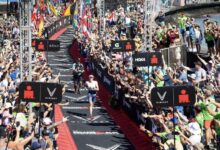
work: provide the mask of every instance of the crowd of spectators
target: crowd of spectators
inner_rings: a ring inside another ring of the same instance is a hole
[[[31,103],[32,108],[32,112],[30,112],[30,107],[29,103],[25,102],[19,100],[19,94],[18,89],[21,82],[20,75],[20,59],[19,52],[20,54],[19,45],[19,22],[13,15],[9,16],[6,15],[2,18],[0,18],[0,35],[1,39],[0,52],[0,117],[0,149],[3,150],[7,149],[14,150],[49,150],[58,149],[56,142],[56,140],[59,134],[57,126],[69,120],[64,117],[63,119],[57,122],[54,121],[54,104],[47,104]],[[59,83],[59,75],[53,75],[53,72],[47,62],[44,54],[40,52],[34,51],[32,58],[33,69],[32,72],[32,80],[38,82],[48,82]],[[52,15],[45,17],[46,26],[54,22],[57,18]],[[27,80],[28,68],[24,66],[24,80]],[[66,87],[64,84],[63,89],[64,93]],[[36,37],[34,32],[32,36]],[[36,31],[34,27],[32,31]]]
[[[33,32],[32,35],[37,37],[38,35],[39,27],[40,21],[41,23],[41,18],[43,18],[43,29],[44,29],[52,24],[56,21],[60,19],[64,14],[65,10],[66,10],[69,3],[65,3],[59,2],[60,3],[53,2],[51,3],[45,3],[40,5],[42,5],[40,9],[39,6],[39,4],[36,4],[33,9],[32,16],[32,28]],[[54,7],[53,8],[52,10],[50,6]]]
[[[144,51],[143,46],[144,31],[143,24],[144,13],[143,8],[143,3],[139,2],[136,6],[126,9],[119,6],[115,10],[107,11],[105,17],[106,24],[104,33],[99,33],[98,28],[98,18],[93,18],[92,25],[89,38],[80,32],[80,28],[76,31],[74,37],[79,42],[80,52],[86,59],[86,65],[89,70],[91,66],[89,62],[95,61],[110,75],[114,78],[116,85],[114,94],[117,98],[117,91],[122,90],[126,101],[128,102],[142,113],[142,117],[146,119],[146,124],[141,124],[140,129],[147,133],[158,146],[162,149],[173,149],[175,144],[177,150],[186,149],[201,149],[220,148],[220,135],[219,131],[220,127],[219,108],[220,104],[218,99],[220,92],[220,61],[219,57],[220,27],[217,22],[213,22],[209,19],[204,19],[204,25],[205,31],[201,31],[201,26],[195,23],[195,19],[187,16],[183,13],[178,14],[174,22],[167,22],[165,16],[162,11],[158,15],[157,25],[153,25],[153,51],[160,51],[164,48],[185,44],[188,48],[186,50],[194,52],[198,59],[195,63],[195,68],[190,68],[185,66],[179,61],[174,67],[168,66],[165,62],[159,67],[150,67],[149,70],[145,67],[133,67],[132,62],[132,52],[114,53],[110,51],[111,41],[133,39],[135,42],[136,48],[135,53],[140,53]],[[150,94],[153,87],[177,86],[180,85],[191,85],[195,87],[196,91],[196,102],[194,106],[185,106],[187,107],[177,106],[174,108],[166,108],[158,109],[154,108],[151,102]],[[204,59],[200,53],[205,50],[201,46],[204,37],[207,44],[208,54],[208,58]],[[181,54],[177,47],[176,58],[180,60]],[[175,135],[175,143],[174,140],[174,133]],[[121,96],[118,100],[120,102]],[[173,125],[175,123],[175,130]]]

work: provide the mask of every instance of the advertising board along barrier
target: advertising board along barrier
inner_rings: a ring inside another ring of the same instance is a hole
[[[168,87],[156,87],[152,89],[151,93],[151,97],[152,103],[154,107],[164,107],[181,106],[193,106],[196,100],[196,95],[195,97],[196,92],[194,87],[192,86],[172,86]]]
[[[115,85],[114,78],[108,74],[108,72],[101,67],[94,59],[91,63],[92,67],[91,66],[92,71],[98,79],[98,80],[102,82],[106,88],[112,92],[116,91],[115,90]]]
[[[139,53],[133,54],[133,65],[137,67],[155,66],[161,66],[162,64],[162,56],[160,52],[146,52],[142,53]]]
[[[22,82],[19,86],[19,99],[23,101],[29,102],[46,103],[60,103],[62,100],[62,87],[60,84],[54,83],[50,83],[32,82]]]
[[[52,24],[44,29],[44,30],[43,34],[45,39],[49,39],[51,37],[61,29],[69,25],[70,25],[71,20],[72,16],[65,16],[67,17],[63,17],[56,21]]]

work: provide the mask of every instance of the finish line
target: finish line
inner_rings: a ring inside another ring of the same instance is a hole
[[[101,131],[80,131],[74,130],[73,133],[75,135],[119,135],[120,133],[119,132],[115,132]]]
[[[85,106],[83,107],[68,107],[64,106],[66,107],[62,107],[62,109],[66,109],[67,111],[67,109],[74,110],[78,110],[76,109],[81,110],[85,110],[89,108]],[[93,107],[94,110],[98,110],[103,109],[105,108],[99,107]]]

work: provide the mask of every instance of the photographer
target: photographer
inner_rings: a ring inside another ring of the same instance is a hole
[[[74,89],[74,93],[80,94],[80,90],[82,87],[82,76],[84,72],[84,67],[82,63],[81,64],[80,59],[78,59],[76,63],[74,63],[72,68],[73,72],[73,77]]]

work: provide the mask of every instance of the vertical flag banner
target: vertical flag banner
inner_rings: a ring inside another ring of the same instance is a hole
[[[87,28],[88,27],[88,23],[87,19],[88,19],[87,13],[87,9],[88,8],[84,7],[82,19],[82,32],[87,38],[91,37],[89,36],[89,32]]]
[[[91,0],[82,0],[81,3],[81,7],[80,7],[82,15],[83,16],[79,16],[81,17],[80,24],[82,32],[86,38],[90,39],[90,34],[89,30],[91,26],[91,15],[90,10]]]
[[[69,5],[65,11],[64,14],[64,16],[70,16],[71,14],[71,5]]]
[[[45,4],[44,0],[40,0],[40,10],[44,10]]]
[[[43,33],[44,22],[43,17],[41,14],[40,20],[38,32],[38,37],[41,37]]]
[[[74,13],[74,17],[73,26],[75,29],[78,28],[78,2],[76,2],[75,7]]]
[[[49,2],[48,3],[49,7],[51,12],[56,16],[57,16],[57,11],[54,5]]]
[[[33,7],[32,16],[32,23],[35,19],[36,21],[36,17],[38,6],[37,2],[34,8]]]

